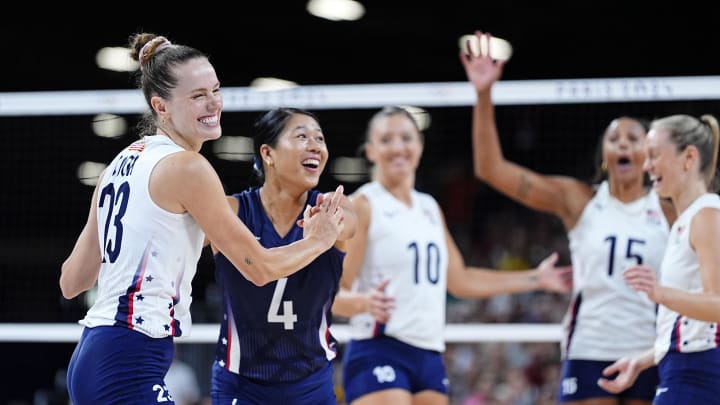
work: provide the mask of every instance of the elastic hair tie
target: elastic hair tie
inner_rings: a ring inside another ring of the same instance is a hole
[[[138,57],[141,67],[148,61],[145,60],[146,54],[151,48],[154,44],[158,44],[154,48],[155,53],[159,52],[171,46],[173,44],[163,36],[158,36],[147,42],[141,49],[139,53]]]

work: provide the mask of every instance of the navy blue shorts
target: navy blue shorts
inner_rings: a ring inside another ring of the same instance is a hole
[[[689,353],[668,352],[659,363],[660,381],[653,404],[658,405],[683,404],[712,404],[720,402],[720,349],[714,349],[706,351]]]
[[[331,363],[298,382],[255,382],[231,372],[220,366],[215,362],[212,369],[211,396],[213,405],[266,405],[270,404],[315,405],[338,405],[334,389],[333,372]]]
[[[443,360],[442,353],[418,348],[387,336],[381,336],[373,339],[350,341],[343,356],[343,386],[346,402],[350,403],[363,395],[383,390],[398,388],[405,390],[413,394],[426,390],[436,391],[448,395],[448,381]]]
[[[92,328],[85,328],[70,360],[67,375],[67,389],[74,405],[99,404],[132,404],[145,405],[159,403],[166,405],[174,403],[163,381],[173,359],[174,349],[172,337],[162,338],[153,338],[139,332],[127,328],[111,326],[100,326]]]
[[[561,378],[558,394],[558,403],[570,402],[593,398],[606,398],[610,397],[651,401],[654,396],[659,380],[657,367],[652,367],[642,372],[633,385],[623,392],[616,394],[611,393],[598,386],[597,381],[602,377],[602,371],[608,366],[614,363],[613,361],[573,360],[565,359],[563,363]]]

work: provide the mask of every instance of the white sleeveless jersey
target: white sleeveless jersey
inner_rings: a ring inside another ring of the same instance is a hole
[[[673,225],[661,269],[660,285],[666,286],[690,292],[698,293],[703,291],[699,264],[696,252],[690,245],[689,237],[693,217],[702,209],[708,207],[720,210],[720,197],[716,194],[707,193],[699,197],[686,209],[679,216]],[[697,352],[719,347],[720,334],[717,323],[696,320],[680,314],[660,304],[657,319],[657,339],[655,343],[655,360],[658,364],[668,351],[677,352]]]
[[[378,324],[369,313],[359,314],[350,318],[352,339],[367,339],[384,334],[419,348],[437,351],[445,351],[444,335],[447,281],[448,253],[442,216],[439,206],[433,196],[413,190],[411,208],[399,201],[378,182],[370,182],[356,190],[367,197],[371,208],[371,217],[368,233],[368,241],[364,261],[353,286],[354,290],[364,292],[369,291],[385,279],[391,279],[385,291],[387,295],[394,297],[396,306],[387,324]]]
[[[647,265],[659,272],[661,261],[669,233],[669,227],[656,193],[652,190],[642,198],[626,204],[610,195],[608,183],[603,181],[594,196],[585,207],[577,224],[568,234],[573,272],[573,293],[571,303],[563,321],[564,332],[561,346],[564,358],[588,360],[613,361],[621,357],[650,349],[655,339],[655,318],[657,306],[642,293],[634,291],[624,282],[623,272],[627,267],[640,263]]]
[[[189,307],[192,300],[190,283],[195,273],[203,244],[204,234],[189,214],[176,214],[162,209],[152,201],[149,191],[150,174],[158,162],[164,157],[184,150],[164,135],[146,136],[147,137],[132,144],[115,157],[106,170],[98,188],[98,231],[102,262],[98,280],[96,301],[80,323],[88,327],[112,325],[134,329],[152,337],[181,336],[190,333],[191,323]]]

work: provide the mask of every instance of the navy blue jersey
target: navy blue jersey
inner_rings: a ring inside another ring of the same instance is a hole
[[[251,380],[269,383],[298,381],[327,365],[336,355],[336,342],[329,330],[332,304],[338,289],[344,253],[332,247],[307,266],[290,276],[259,287],[248,281],[221,253],[215,254],[216,278],[223,292],[223,308],[224,314],[216,350],[216,361],[221,367]],[[238,215],[265,248],[287,245],[303,238],[303,229],[295,224],[284,238],[278,235],[262,206],[258,187],[233,195],[239,202]],[[309,192],[307,204],[314,205],[319,192],[314,190]]]

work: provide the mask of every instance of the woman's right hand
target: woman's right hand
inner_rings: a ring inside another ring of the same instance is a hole
[[[395,299],[385,294],[385,290],[390,280],[386,279],[372,290],[368,292],[366,296],[368,312],[373,316],[376,321],[383,324],[387,323],[395,307]]]
[[[460,54],[460,59],[465,69],[468,80],[472,83],[477,92],[481,92],[488,91],[494,83],[499,80],[502,74],[503,68],[506,61],[502,60],[494,60],[487,54],[474,55],[469,49],[469,45],[465,43],[465,49],[461,49]],[[478,37],[478,40],[487,43],[486,49],[490,49],[489,43],[491,35],[478,31],[474,34]]]
[[[324,199],[321,193],[318,197],[317,202],[315,207],[307,206],[304,212],[302,221],[303,233],[303,238],[316,238],[322,241],[324,245],[328,249],[334,245],[344,227],[343,216],[343,210],[340,206],[343,199],[343,195],[344,187],[340,184],[330,200]]]
[[[636,358],[630,357],[625,357],[618,360],[603,370],[603,377],[599,378],[597,383],[602,388],[611,393],[619,393],[632,386],[635,381],[642,370]],[[615,378],[605,378],[613,376]]]

